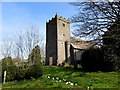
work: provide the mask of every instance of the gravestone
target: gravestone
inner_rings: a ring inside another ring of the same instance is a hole
[[[3,85],[5,83],[6,77],[6,71],[4,71],[4,78]]]

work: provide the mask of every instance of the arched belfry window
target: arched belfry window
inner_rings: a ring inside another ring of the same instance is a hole
[[[65,24],[63,22],[63,27],[65,27]]]

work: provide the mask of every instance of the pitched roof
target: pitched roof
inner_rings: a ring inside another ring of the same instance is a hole
[[[72,46],[77,49],[87,49],[93,46],[94,45],[90,42],[79,39],[72,37],[71,36],[70,41]]]

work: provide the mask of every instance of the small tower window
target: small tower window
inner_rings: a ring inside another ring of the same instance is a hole
[[[62,35],[65,36],[65,34]]]
[[[65,27],[65,24],[63,22],[63,27]]]

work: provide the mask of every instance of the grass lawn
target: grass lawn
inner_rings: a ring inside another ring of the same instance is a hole
[[[13,82],[8,82],[2,85],[2,88],[89,88],[87,87],[92,88],[118,88],[119,84],[118,86],[118,73],[116,72],[83,72],[79,70],[75,70],[71,67],[67,68],[63,67],[51,66],[43,66],[44,71],[44,75],[43,76],[36,79],[33,78],[29,80],[25,80]]]

